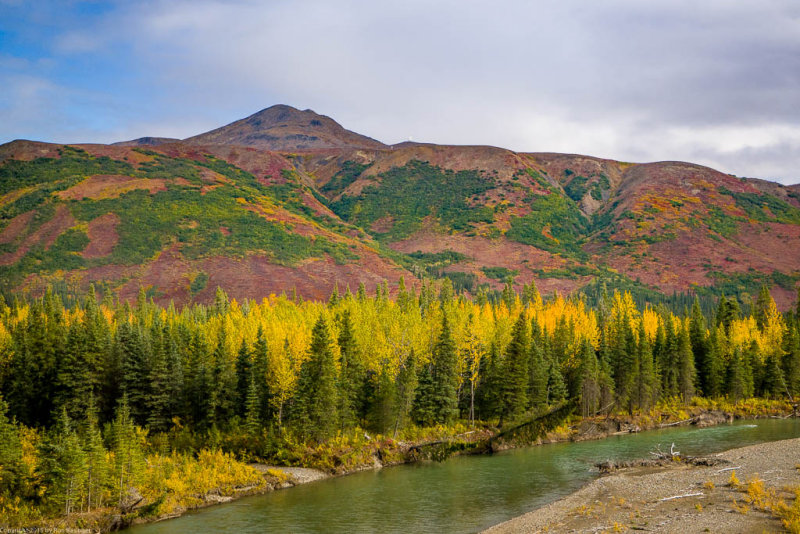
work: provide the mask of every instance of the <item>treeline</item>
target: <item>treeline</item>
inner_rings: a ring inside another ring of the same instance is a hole
[[[68,308],[52,292],[28,301],[0,302],[0,495],[19,495],[22,470],[47,482],[63,511],[126,498],[126,474],[134,471],[144,448],[162,453],[193,451],[238,436],[227,444],[237,453],[270,456],[277,438],[316,444],[358,428],[373,433],[395,435],[405,429],[479,420],[500,426],[565,401],[575,402],[584,416],[617,411],[644,411],[665,400],[687,402],[694,396],[736,399],[751,397],[782,398],[800,394],[800,309],[781,315],[766,288],[755,299],[752,315],[742,316],[736,299],[721,298],[711,318],[704,315],[697,303],[681,317],[663,308],[639,308],[628,293],[603,294],[592,310],[579,297],[543,299],[532,284],[518,296],[509,285],[498,303],[472,301],[456,296],[447,280],[437,290],[430,281],[408,291],[401,279],[393,300],[385,283],[370,297],[362,285],[356,294],[334,290],[328,303],[294,301],[284,296],[238,303],[218,289],[214,305],[160,308],[141,293],[134,305],[97,299],[93,289],[79,305]],[[106,457],[103,490],[92,490],[86,474],[99,457]],[[64,474],[72,464],[81,467],[78,479]]]

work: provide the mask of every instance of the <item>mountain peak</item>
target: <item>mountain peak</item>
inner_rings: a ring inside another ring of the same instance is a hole
[[[311,109],[301,110],[285,104],[277,104],[262,110],[245,118],[222,127],[184,140],[193,144],[215,144],[251,146],[262,149],[281,151],[332,148],[385,148],[384,144],[370,138],[345,129],[338,123],[329,117],[318,114]]]

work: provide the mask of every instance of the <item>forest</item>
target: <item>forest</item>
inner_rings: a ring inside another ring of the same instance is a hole
[[[800,392],[800,298],[795,309],[781,314],[765,286],[752,302],[751,313],[743,316],[738,299],[721,297],[713,313],[704,314],[698,301],[678,315],[664,306],[637,306],[630,294],[604,291],[592,308],[581,295],[542,297],[533,283],[517,294],[509,281],[497,301],[459,296],[447,278],[407,288],[403,280],[391,290],[385,282],[369,294],[362,284],[355,293],[335,287],[328,302],[305,301],[295,296],[272,296],[260,302],[231,300],[220,288],[212,305],[158,307],[142,290],[134,304],[94,292],[68,299],[50,290],[37,298],[0,299],[0,524],[31,524],[46,517],[78,515],[111,508],[124,511],[131,501],[149,503],[139,514],[162,514],[197,504],[197,495],[214,489],[263,484],[263,477],[244,462],[259,460],[276,464],[312,464],[330,469],[364,460],[382,442],[457,434],[471,428],[498,429],[557,406],[573,405],[578,416],[618,413],[647,413],[661,405],[684,405],[702,397],[733,402],[753,398],[793,400]]]

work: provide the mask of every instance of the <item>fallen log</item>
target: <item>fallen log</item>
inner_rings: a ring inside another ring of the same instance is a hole
[[[679,495],[663,498],[659,500],[660,502],[673,500],[676,499],[692,497],[700,496],[704,495],[702,491],[697,493],[691,493],[687,494]]]

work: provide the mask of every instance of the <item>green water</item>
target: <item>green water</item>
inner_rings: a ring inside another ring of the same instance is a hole
[[[658,445],[666,451],[674,441],[676,450],[687,455],[701,455],[762,442],[800,437],[800,419],[751,421],[706,428],[674,428],[614,437],[597,441],[548,445],[511,451],[489,456],[455,457],[441,463],[400,466],[330,479],[264,495],[245,498],[231,503],[202,510],[173,520],[136,527],[129,531],[134,534],[227,532],[234,533],[291,532],[359,533],[384,532],[475,532],[553,501],[576,490],[597,475],[594,463],[608,459],[622,460],[644,457]]]

